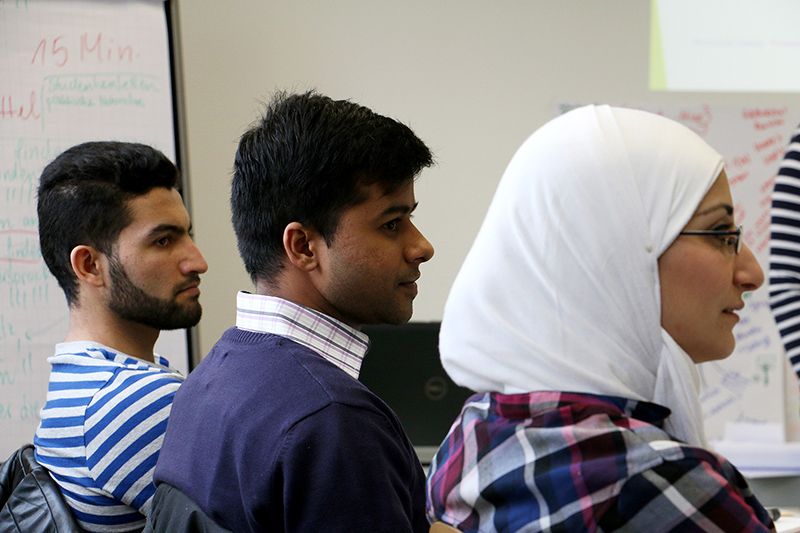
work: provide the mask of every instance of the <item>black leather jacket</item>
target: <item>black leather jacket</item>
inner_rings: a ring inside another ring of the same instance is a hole
[[[163,484],[158,485],[153,501],[150,515],[148,517],[144,533],[233,533],[220,526],[211,519],[190,499],[180,490],[168,484]]]
[[[81,531],[63,497],[59,488],[46,469],[35,461],[33,445],[28,444],[19,449],[6,461],[0,465],[0,532],[38,533],[80,533]]]

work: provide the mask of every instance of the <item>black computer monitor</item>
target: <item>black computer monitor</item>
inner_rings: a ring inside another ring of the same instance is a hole
[[[359,380],[383,400],[396,412],[419,456],[422,463],[429,463],[460,411],[465,400],[473,394],[470,390],[456,385],[448,376],[441,365],[438,349],[439,322],[410,322],[400,326],[379,325],[363,326],[361,330],[370,336],[371,345],[361,368]]]

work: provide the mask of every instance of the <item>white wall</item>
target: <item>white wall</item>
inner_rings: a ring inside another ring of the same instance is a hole
[[[407,123],[435,152],[439,165],[423,173],[416,190],[420,204],[415,221],[437,250],[434,259],[423,267],[413,321],[440,320],[447,293],[479,227],[505,165],[523,140],[554,115],[554,103],[688,103],[701,102],[746,105],[785,105],[800,110],[800,94],[651,93],[648,89],[649,23],[650,6],[648,0],[507,0],[494,2],[473,0],[364,0],[248,1],[177,0],[184,78],[188,164],[196,239],[210,266],[202,284],[204,313],[200,326],[200,353],[205,354],[224,330],[235,322],[235,292],[251,287],[236,250],[228,206],[230,172],[239,135],[258,116],[261,105],[277,89],[316,89],[333,97],[349,99]]]

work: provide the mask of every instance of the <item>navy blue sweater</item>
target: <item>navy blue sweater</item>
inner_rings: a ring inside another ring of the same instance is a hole
[[[416,532],[427,533],[429,526],[425,517],[424,472],[397,417],[387,405],[356,380],[309,349],[283,337],[229,328],[200,365],[191,373],[176,394],[154,478],[157,483],[166,482],[182,490],[210,517],[232,531]]]

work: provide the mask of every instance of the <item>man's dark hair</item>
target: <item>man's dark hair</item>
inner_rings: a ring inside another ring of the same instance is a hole
[[[290,222],[298,222],[319,232],[328,244],[332,243],[341,213],[366,199],[363,187],[378,183],[390,194],[412,180],[421,170],[433,163],[431,151],[406,125],[347,100],[335,100],[312,91],[302,94],[278,93],[267,107],[265,115],[242,136],[235,159],[231,199],[232,219],[240,254],[253,281],[261,279],[271,283],[284,264],[285,256],[282,239],[284,229]]]
[[[63,290],[70,306],[77,304],[78,282],[70,262],[71,251],[78,245],[89,245],[106,255],[112,252],[120,233],[133,220],[127,206],[132,198],[146,194],[155,187],[179,188],[179,174],[174,164],[161,152],[144,144],[117,142],[87,142],[68,149],[51,162],[43,171],[38,190],[38,211],[40,248],[45,262]]]

